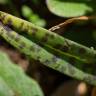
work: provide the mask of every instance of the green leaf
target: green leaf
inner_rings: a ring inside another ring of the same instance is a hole
[[[45,27],[44,26],[46,25],[46,21],[45,20],[40,18],[38,15],[33,12],[31,8],[25,5],[23,5],[21,11],[22,11],[22,15],[26,18],[29,20],[27,21],[29,21],[39,26]]]
[[[5,80],[0,77],[0,96],[14,96],[14,93],[11,89],[6,83],[7,82],[3,81]]]
[[[45,0],[47,1],[47,5],[50,11],[55,14],[62,17],[69,17],[80,16],[85,14],[89,12],[92,12],[93,11],[91,7],[87,5],[89,3],[93,1],[83,0],[84,1],[80,0],[76,1],[78,0]]]
[[[27,7],[29,6],[23,5],[22,8],[22,15],[25,17],[30,17],[33,12],[32,12],[31,8]]]
[[[0,96],[43,96],[43,94],[40,88],[35,80],[31,79],[24,74],[23,70],[11,62],[8,57],[4,53],[0,52]]]

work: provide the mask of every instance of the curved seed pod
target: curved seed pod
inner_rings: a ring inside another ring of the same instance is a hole
[[[1,23],[0,28],[0,34],[5,40],[11,44],[20,51],[22,52],[31,58],[32,58],[39,61],[43,64],[49,67],[62,73],[72,77],[75,78],[80,79],[78,80],[83,80],[89,83],[90,84],[96,85],[96,77],[92,75],[79,70],[79,69],[76,68],[71,65],[71,64],[64,60],[59,58],[48,52],[47,51],[36,44],[20,35],[19,35],[15,32],[11,30],[6,29]]]
[[[88,64],[78,59],[77,57],[75,59],[74,56],[71,55],[67,55],[67,54],[61,51],[54,48],[52,47],[50,45],[48,46],[48,45],[45,45],[45,47],[47,47],[48,51],[51,50],[51,53],[56,53],[55,55],[57,55],[58,56],[59,55],[59,57],[67,61],[71,64],[76,67],[79,68],[79,69],[84,71],[88,73],[91,73],[91,74],[96,74],[96,72],[94,71],[94,64]],[[9,31],[8,36],[10,36],[10,31],[12,30],[6,26],[4,26],[4,27],[7,31]],[[16,37],[16,41],[18,41],[19,38],[18,36]],[[22,44],[21,48],[22,48],[22,46],[24,46],[24,44]],[[57,55],[57,54],[59,54]],[[86,67],[88,67],[86,68]],[[2,25],[2,24],[1,24]],[[46,48],[45,48],[46,49]],[[90,69],[90,70],[89,70]]]
[[[95,66],[96,66],[95,63],[90,63],[92,64],[88,63],[87,63],[81,60],[76,57],[75,59],[74,56],[65,54],[65,53],[60,50],[56,50],[56,49],[48,45],[42,47],[47,50],[49,52],[62,59],[68,62],[75,67],[85,72],[96,75]]]
[[[95,63],[96,61],[96,52],[95,50],[91,50],[91,49],[77,43],[62,37],[63,36],[60,36],[57,34],[47,30],[43,28],[37,26],[31,23],[26,21],[13,16],[6,13],[0,11],[0,19],[3,23],[18,29],[22,31],[27,32],[28,35],[29,33],[32,37],[33,38],[37,40],[43,44],[44,45],[48,44],[49,45],[57,49],[58,50],[63,50],[61,51],[68,53],[66,54],[73,55],[75,59],[76,56],[77,57],[81,60],[86,62],[87,63]]]

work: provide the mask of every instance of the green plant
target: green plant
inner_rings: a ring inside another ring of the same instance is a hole
[[[43,28],[36,26],[35,25],[31,23],[18,18],[3,12],[0,12],[0,21],[1,19],[2,23],[0,23],[0,34],[5,40],[16,48],[21,52],[23,53],[30,58],[32,58],[36,60],[38,60],[43,64],[53,69],[63,73],[74,78],[76,78],[80,80],[83,80],[89,83],[90,84],[96,85],[96,79],[95,75],[92,75],[91,72],[95,74],[95,70],[91,68],[94,68],[92,67],[88,67],[88,71],[90,69],[92,71],[89,71],[85,72],[82,68],[83,68],[82,66],[86,64],[86,67],[90,62],[90,66],[95,64],[96,60],[95,58],[96,56],[96,51],[94,50],[79,44],[63,37],[58,35],[58,34],[52,32]],[[9,28],[9,26],[15,28],[20,30],[18,31],[25,32],[32,37],[32,40],[30,40],[26,37],[22,35],[20,35],[16,32]],[[76,64],[74,65],[71,64],[70,59],[73,59]],[[56,47],[61,46],[58,48]],[[77,64],[78,66],[75,65]],[[56,53],[58,54],[55,54]],[[76,68],[77,67],[79,68]]]
[[[96,1],[92,0],[46,0],[47,4],[48,7],[51,12],[59,16],[64,17],[71,17],[80,16],[88,14],[93,14],[94,11],[96,11],[95,8],[96,10],[95,3],[96,5]]]

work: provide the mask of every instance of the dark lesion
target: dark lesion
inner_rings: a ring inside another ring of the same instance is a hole
[[[45,59],[43,63],[47,65],[51,64],[55,64],[57,62],[58,58],[55,56],[54,56],[50,59]]]
[[[21,22],[20,25],[19,29],[23,29],[24,23],[25,22]]]
[[[95,83],[93,82],[96,81],[96,76],[93,76],[89,74],[89,76],[87,75],[88,76],[84,76],[83,81],[90,82],[91,84]]]
[[[66,67],[63,65],[59,67],[59,66],[58,65],[57,70],[59,68],[60,72],[64,73],[65,71],[66,73]]]
[[[12,30],[11,27],[10,29],[8,25],[4,25],[3,28],[8,32],[12,32]]]
[[[30,32],[29,34],[32,34],[33,36],[36,36],[36,32],[39,30],[36,28],[31,27],[29,30]],[[30,30],[31,30],[31,31]],[[32,33],[31,33],[32,32]]]
[[[55,63],[58,61],[58,58],[55,56],[52,57],[52,62]]]
[[[24,32],[27,32],[29,30],[29,26],[27,25],[23,25],[26,23],[23,23],[22,27]]]
[[[86,52],[87,51],[83,48],[80,48],[78,52],[80,54],[85,54]]]
[[[8,19],[5,25],[11,28],[12,29],[14,29],[13,26],[12,22],[13,24],[13,22],[11,18],[8,18]]]
[[[2,12],[0,15],[0,20],[3,22],[7,16],[8,15],[2,15]]]
[[[1,30],[0,34],[3,34],[4,31],[6,31],[6,33],[9,37],[10,35],[11,30],[12,31],[9,27],[4,25],[0,22],[0,26],[2,27]]]
[[[43,42],[47,42],[49,38],[50,34],[46,33],[45,34],[44,36],[43,36],[41,41]]]
[[[67,52],[70,51],[71,47],[70,49],[70,45],[65,39],[64,44],[57,44],[53,47],[55,48],[63,51],[63,52]]]
[[[32,51],[34,51],[34,49],[35,51],[34,46],[30,46],[29,50]]]
[[[69,47],[66,45],[65,45],[61,47],[62,51],[67,52],[69,51]]]
[[[16,33],[15,40],[16,42],[20,41],[20,36],[17,34]]]
[[[26,44],[23,42],[21,42],[19,46],[20,49],[22,49],[26,47]]]
[[[71,76],[75,76],[74,75],[76,72],[74,68],[71,64],[68,64],[67,69],[68,67],[68,71]]]
[[[0,28],[0,35],[3,35],[4,31],[3,33],[4,29],[2,28]]]
[[[34,49],[37,54],[39,54],[37,53],[41,51],[41,47],[38,45],[34,45]]]
[[[0,25],[8,32],[11,32],[12,30],[9,26],[4,24],[1,22],[0,21]]]
[[[50,60],[46,59],[43,63],[47,65],[51,64],[50,63]]]
[[[71,48],[69,42],[65,39],[63,46],[61,47],[62,51],[67,52],[71,50]]]

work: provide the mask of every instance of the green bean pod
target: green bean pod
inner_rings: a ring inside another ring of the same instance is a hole
[[[47,51],[43,48],[31,41],[21,35],[18,34],[14,31],[13,31],[9,28],[5,26],[1,23],[0,26],[0,35],[8,42],[16,48],[21,52],[33,59],[40,61],[40,62],[46,66],[58,71],[62,73],[77,79],[86,81],[87,82],[90,84],[96,85],[96,78],[95,76],[84,72],[78,69],[73,66],[68,62],[60,58],[59,58],[56,56]]]
[[[75,58],[77,58],[87,63],[96,63],[96,51],[84,46],[72,41],[61,36],[57,34],[47,30],[43,28],[37,26],[31,23],[21,19],[13,16],[11,15],[0,11],[0,20],[4,23],[2,24],[6,24],[14,28],[16,28],[27,33],[28,34],[32,36],[32,38],[33,38],[39,42],[44,45],[47,45],[45,44],[49,45],[54,48],[58,50],[60,50],[68,55],[72,55]]]

